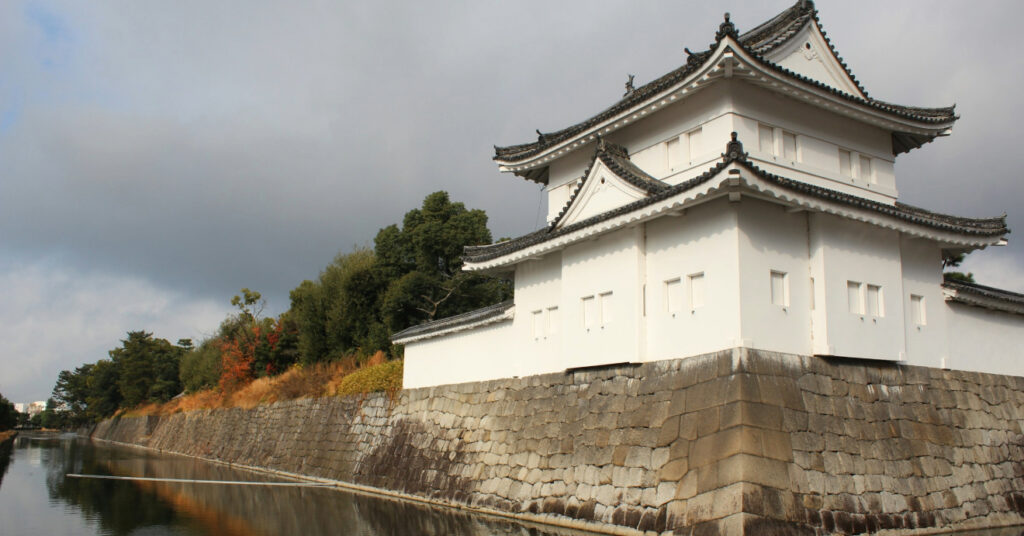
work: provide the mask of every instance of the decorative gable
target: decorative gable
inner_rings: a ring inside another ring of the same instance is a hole
[[[851,95],[866,98],[866,95],[851,77],[847,69],[836,56],[817,23],[812,19],[795,35],[784,44],[765,54],[766,59],[784,68],[822,83]]]
[[[598,143],[593,160],[564,208],[551,224],[552,229],[572,224],[604,213],[668,188],[667,184],[649,175],[631,162],[625,148],[601,139]]]

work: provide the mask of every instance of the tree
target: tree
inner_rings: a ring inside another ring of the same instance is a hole
[[[944,271],[943,276],[944,280],[971,283],[975,283],[973,273],[969,272],[966,273],[958,271]],[[959,267],[965,258],[965,253],[959,253],[959,254],[943,258],[942,262],[944,270],[951,267]]]
[[[9,401],[0,393],[0,431],[8,430],[14,428],[18,423],[18,412],[14,409],[14,404]]]
[[[164,402],[181,392],[179,373],[180,358],[185,349],[173,345],[165,339],[153,339],[152,334],[142,331],[128,332],[128,338],[122,341],[122,347],[111,350],[109,354],[119,373],[117,383],[124,407],[133,407],[146,402]]]
[[[89,394],[88,378],[93,365],[86,364],[72,371],[66,370],[60,372],[51,396],[62,408],[69,426],[78,426],[86,423],[89,419],[87,412],[87,401]]]
[[[104,359],[98,361],[90,368],[87,379],[88,393],[86,400],[86,414],[92,420],[97,422],[112,415],[121,407],[122,401],[121,392],[119,388],[119,367],[111,360]]]
[[[221,363],[220,340],[216,338],[211,338],[200,343],[199,347],[190,350],[183,354],[179,367],[179,376],[185,391],[189,393],[216,387],[221,373]]]
[[[414,209],[405,214],[401,229],[394,225],[381,229],[375,240],[375,250],[381,269],[391,280],[382,302],[383,321],[391,331],[397,331],[418,323],[457,314],[502,301],[511,296],[511,287],[508,282],[488,276],[463,272],[461,257],[465,246],[491,243],[491,234],[487,227],[487,215],[481,210],[467,210],[463,203],[451,202],[447,193],[440,190],[427,196],[420,209]]]

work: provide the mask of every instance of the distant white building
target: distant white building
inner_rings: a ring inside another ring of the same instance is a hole
[[[524,144],[495,149],[499,169],[545,185],[549,200],[548,225],[533,233],[501,243],[466,249],[464,269],[513,277],[514,301],[407,329],[392,338],[405,346],[405,384],[407,388],[537,374],[617,363],[673,359],[737,347],[801,354],[884,360],[906,364],[1024,375],[1024,295],[976,285],[943,282],[942,259],[1006,242],[1005,216],[979,219],[940,214],[898,202],[894,158],[949,133],[957,117],[953,109],[893,105],[868,96],[824,34],[812,2],[804,0],[747,33],[739,34],[726,15],[709,50],[690,54],[685,65],[639,88],[628,82],[625,97],[592,118]]]
[[[28,414],[30,418],[42,413],[46,407],[46,401],[36,401],[28,404],[22,412]]]

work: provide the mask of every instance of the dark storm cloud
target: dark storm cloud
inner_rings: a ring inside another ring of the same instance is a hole
[[[789,2],[518,2],[303,3],[194,1],[102,3],[6,3],[0,9],[0,249],[23,270],[6,281],[32,281],[45,288],[45,274],[83,274],[113,289],[119,277],[146,291],[109,291],[120,300],[159,297],[169,305],[146,317],[126,308],[108,320],[112,334],[156,325],[190,326],[177,320],[200,309],[207,315],[244,285],[264,291],[276,312],[287,307],[287,291],[316,274],[338,251],[370,243],[379,227],[395,222],[433,190],[447,189],[455,199],[488,212],[495,237],[519,235],[535,228],[541,196],[536,185],[496,171],[490,146],[532,141],[534,129],[556,130],[592,115],[619,99],[628,72],[643,84],[683,63],[683,48],[702,49],[710,43],[726,8],[742,32],[785,8]],[[904,202],[971,217],[1009,212],[1011,228],[1024,229],[1024,188],[1015,168],[1016,128],[1023,111],[1018,93],[1022,60],[1013,25],[1021,8],[1010,2],[985,4],[984,10],[960,3],[818,2],[825,29],[873,97],[911,105],[938,106],[956,102],[963,117],[952,135],[899,158],[896,176]],[[982,282],[1024,287],[1024,247],[1011,237],[1011,246],[975,254],[968,264]],[[57,370],[97,359],[116,339],[83,352],[45,354],[54,365],[38,383],[51,385]],[[17,307],[33,309],[26,296]]]

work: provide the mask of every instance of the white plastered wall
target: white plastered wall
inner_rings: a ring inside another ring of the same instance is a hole
[[[810,217],[810,233],[811,277],[815,278],[817,304],[813,314],[813,353],[850,357],[897,361],[905,357],[900,240],[898,232],[822,213],[812,213]],[[873,316],[868,310],[868,284],[880,288],[879,302],[882,312]],[[857,300],[864,312],[851,312],[848,282],[861,283]]]
[[[941,288],[942,280],[942,258],[940,246],[936,243],[925,239],[902,236],[900,244],[902,262],[904,318],[907,364],[932,367],[942,367],[950,354],[947,339],[947,310]],[[915,314],[914,307],[920,307],[924,310],[919,314]],[[921,300],[915,304],[911,296],[918,296]]]
[[[947,301],[945,305],[949,327],[947,331],[950,356],[946,364],[946,368],[1019,376],[1024,374],[1024,316],[1013,314]]]
[[[747,83],[734,83],[732,87],[736,131],[751,159],[767,170],[790,178],[821,185],[863,197],[884,201],[894,199],[897,195],[891,137],[890,132],[812,106]],[[795,134],[797,139],[797,161],[786,161],[781,155],[778,137],[773,151],[762,150],[759,141],[759,124]],[[840,174],[839,149],[851,151],[851,175]],[[859,170],[860,154],[870,158],[874,184],[864,178]]]
[[[519,348],[513,359],[517,371],[514,375],[528,375],[563,370],[561,357],[564,316],[561,301],[561,252],[554,252],[540,259],[527,261],[516,266],[515,285],[515,317],[510,339],[502,344]]]
[[[562,368],[568,368],[637,361],[640,354],[639,341],[640,326],[641,244],[643,225],[611,232],[598,238],[569,246],[562,253],[561,312],[562,324]]]
[[[646,324],[647,350],[645,359],[651,361],[684,357],[733,347],[739,336],[739,305],[736,212],[724,198],[689,209],[683,216],[658,218],[646,225]],[[692,307],[690,277],[703,274],[703,305]],[[676,311],[670,310],[670,296],[671,292],[679,304]],[[670,288],[670,283],[681,285]]]
[[[513,322],[506,321],[499,323],[406,344],[403,377],[403,387],[408,389],[436,385],[460,383],[518,376],[521,372],[518,360],[522,354],[513,331]]]
[[[735,345],[767,350],[807,355],[811,353],[811,299],[808,242],[808,214],[804,212],[787,212],[786,207],[747,197],[734,204],[739,215],[740,330],[742,344]],[[773,289],[773,271],[778,285]]]

